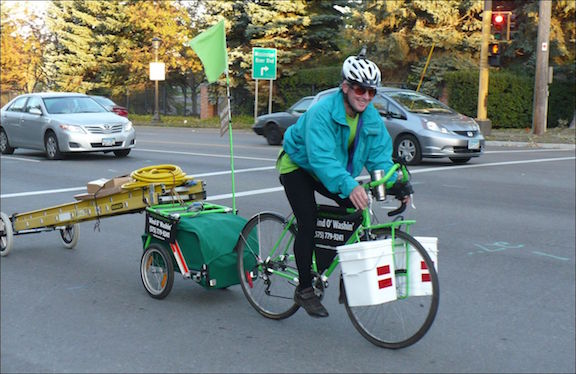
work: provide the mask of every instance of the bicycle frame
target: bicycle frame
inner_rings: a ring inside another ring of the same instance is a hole
[[[406,226],[406,231],[409,235],[410,226],[416,222],[415,220],[396,220],[380,224],[372,225],[372,217],[374,214],[372,209],[373,201],[370,189],[386,183],[388,188],[396,181],[389,181],[399,168],[402,172],[402,181],[406,183],[409,179],[409,173],[405,165],[396,163],[381,179],[367,183],[365,187],[369,196],[369,206],[362,211],[362,222],[346,243],[351,244],[361,241],[363,236],[369,236],[372,231],[380,229],[390,229],[392,242],[394,243],[395,237],[395,230],[402,226]],[[278,252],[280,244],[289,233],[289,228],[295,224],[295,216],[291,214],[279,238],[276,242],[271,253],[274,255]],[[323,282],[327,280],[339,265],[339,258],[336,256],[325,271],[321,274]],[[269,269],[273,273],[278,276],[297,282],[298,277],[298,273],[292,269],[288,269],[283,272],[279,272]],[[286,244],[287,248],[281,248],[279,253],[285,253],[289,247],[293,246],[293,237]],[[318,271],[314,255],[313,262],[313,271],[317,273]],[[349,208],[346,212],[351,213],[355,212],[354,208]]]

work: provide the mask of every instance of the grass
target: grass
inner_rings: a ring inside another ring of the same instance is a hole
[[[214,117],[202,120],[198,117],[188,116],[161,116],[161,124],[155,124],[155,126],[174,127],[197,128],[220,128],[220,121],[219,117]],[[232,127],[235,129],[250,129],[254,123],[254,118],[251,116],[241,115],[243,116],[232,116]],[[128,116],[135,126],[151,125],[152,115],[140,115],[132,114]]]
[[[566,127],[549,128],[543,135],[533,135],[530,128],[520,129],[511,129],[493,128],[490,135],[485,138],[490,141],[502,141],[535,143],[548,143],[575,144],[576,140],[575,129],[571,129]],[[219,117],[214,117],[202,120],[198,117],[188,116],[161,116],[161,124],[154,126],[173,127],[198,128],[220,128],[220,122]],[[232,127],[235,129],[251,129],[254,122],[253,116],[243,115],[232,117]],[[151,124],[152,115],[141,115],[131,114],[129,117],[136,126],[142,126]]]
[[[572,129],[565,127],[548,128],[543,135],[533,135],[530,128],[520,129],[492,129],[491,134],[485,138],[488,140],[533,143],[533,144],[542,143],[572,144],[576,144],[576,135],[574,127]]]

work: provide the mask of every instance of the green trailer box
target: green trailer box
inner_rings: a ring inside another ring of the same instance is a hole
[[[241,232],[247,220],[235,214],[224,212],[211,213],[183,216],[171,214],[167,215],[148,210],[146,222],[146,232],[143,236],[144,250],[151,243],[156,243],[164,246],[172,255],[175,271],[182,272],[182,268],[188,269],[192,278],[206,288],[223,288],[240,283],[238,276],[236,246]],[[178,264],[177,258],[181,255],[185,264]]]

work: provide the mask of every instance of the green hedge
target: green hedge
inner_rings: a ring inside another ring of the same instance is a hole
[[[532,124],[533,94],[534,77],[520,76],[508,72],[490,71],[487,108],[488,117],[491,121],[494,128],[530,128]],[[464,71],[445,73],[445,80],[446,87],[448,91],[449,105],[456,110],[471,117],[477,117],[477,103],[479,71]],[[556,80],[550,87],[550,92],[548,104],[548,112],[547,127],[565,126],[571,121],[575,108],[576,88],[569,82]]]
[[[287,77],[282,77],[278,82],[278,100],[276,102],[284,104],[286,109],[302,97],[309,95],[314,95],[320,91],[334,87],[340,84],[341,80],[341,66],[334,66],[330,67],[323,67],[299,70],[291,76]]]

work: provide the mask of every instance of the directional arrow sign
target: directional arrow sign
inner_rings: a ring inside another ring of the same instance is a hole
[[[276,80],[276,74],[277,50],[272,48],[253,48],[253,62],[252,79],[257,79]]]

